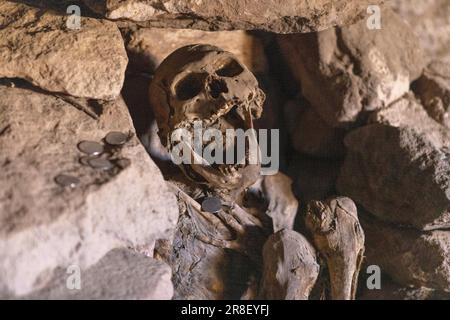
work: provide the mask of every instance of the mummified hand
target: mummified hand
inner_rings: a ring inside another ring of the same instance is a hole
[[[263,226],[261,221],[256,217],[248,213],[238,205],[232,204],[229,208],[225,207],[224,209],[217,213],[217,217],[234,233],[234,239],[220,239],[213,235],[200,234],[196,237],[203,242],[222,248],[225,248],[237,251],[247,256],[258,265],[261,265],[262,261],[262,247],[268,235]]]
[[[224,239],[219,237],[221,232],[213,233],[203,230],[199,230],[196,234],[196,238],[203,242],[217,247],[235,250],[247,256],[259,265],[261,264],[262,247],[269,233],[264,227],[262,222],[256,217],[247,212],[235,203],[224,205],[222,210],[215,214],[203,211],[199,203],[173,184],[169,184],[179,197],[181,197],[186,204],[194,219],[202,219],[208,223],[215,230],[220,230],[220,226],[224,226],[232,231],[233,236],[232,239]]]
[[[337,197],[322,201],[311,201],[308,205],[306,220],[306,225],[313,237],[314,244],[320,254],[326,261],[328,267],[331,285],[331,299],[335,299],[350,300],[355,298],[358,277],[364,251],[364,233],[358,219],[356,206],[351,199],[344,197]]]

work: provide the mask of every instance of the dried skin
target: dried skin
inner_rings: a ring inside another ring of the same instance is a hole
[[[171,140],[171,134],[178,128],[186,129],[193,134],[194,122],[200,121],[204,129],[209,128],[217,129],[222,133],[224,150],[235,147],[234,140],[228,143],[225,134],[227,129],[241,129],[245,131],[253,127],[253,119],[260,117],[265,96],[253,74],[230,53],[209,45],[192,45],[178,49],[165,60],[157,70],[150,87],[150,101],[154,110],[159,129],[159,134],[162,142],[170,151],[176,142]],[[228,190],[238,189],[242,190],[255,182],[259,173],[259,164],[229,164],[210,164],[205,160],[200,163],[182,167],[184,173],[192,180],[198,183],[204,183],[210,187]],[[201,158],[191,146],[190,150],[192,158]],[[203,147],[211,142],[203,140]]]
[[[227,273],[231,268],[241,274],[245,273],[241,258],[247,258],[247,264],[251,264],[251,272],[246,279],[248,283],[246,290],[242,290],[240,297],[248,299],[256,297],[261,266],[265,269],[264,288],[260,295],[267,298],[292,299],[307,299],[319,272],[314,249],[301,235],[291,231],[279,232],[287,237],[275,243],[275,247],[266,246],[264,265],[262,259],[263,245],[268,236],[268,228],[256,217],[239,205],[243,199],[244,190],[255,183],[260,177],[260,164],[248,164],[248,144],[246,144],[245,164],[210,164],[198,154],[192,146],[188,146],[191,159],[198,159],[197,163],[180,165],[183,173],[197,185],[206,184],[206,193],[220,197],[223,202],[222,210],[215,214],[202,211],[200,204],[183,190],[174,187],[179,199],[187,206],[179,220],[171,259],[177,296],[185,298],[237,298],[229,292]],[[162,142],[170,151],[178,141],[172,141],[172,133],[181,127],[193,133],[195,121],[201,121],[203,128],[216,129],[226,138],[226,129],[253,129],[253,119],[260,117],[265,96],[253,74],[231,54],[218,48],[206,45],[192,45],[177,50],[166,59],[158,69],[150,87],[150,100],[154,109]],[[290,189],[290,180],[283,176],[278,175],[267,179],[262,186],[269,204],[267,213],[273,217],[276,229],[291,228],[298,204]],[[239,254],[239,262],[231,267],[227,251]],[[277,268],[281,278],[273,278],[273,268]],[[236,148],[235,137],[232,138],[231,148]],[[269,256],[277,259],[270,262]],[[225,143],[224,150],[230,147]]]
[[[270,236],[264,246],[263,255],[264,264],[260,298],[274,300],[307,300],[315,284],[321,268],[317,262],[315,249],[302,235],[292,230],[282,230]]]
[[[266,214],[272,218],[273,224],[274,232],[284,229],[292,230],[293,228],[294,222],[298,207],[298,201],[292,191],[292,180],[287,176],[280,172],[276,173],[278,174],[266,176],[262,182],[262,189],[268,201],[268,206]]]
[[[356,206],[351,199],[343,197],[331,198],[325,201],[311,201],[308,205],[306,220],[306,225],[313,237],[314,244],[321,256],[325,259],[329,271],[331,290],[331,299],[348,300],[355,298],[358,277],[364,252],[364,233],[358,219]]]
[[[175,185],[170,184],[179,198],[181,215],[179,219],[173,247],[170,253],[159,253],[172,267],[175,292],[175,299],[255,299],[258,291],[258,280],[260,276],[262,247],[267,236],[267,230],[259,220],[236,205],[227,210],[222,210],[216,215],[201,210],[200,204]]]

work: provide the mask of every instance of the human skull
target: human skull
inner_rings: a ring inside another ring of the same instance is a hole
[[[253,128],[253,119],[260,117],[265,98],[265,94],[258,86],[257,80],[247,67],[240,63],[234,55],[214,46],[197,44],[180,48],[167,57],[158,68],[150,86],[150,102],[154,110],[159,129],[158,133],[162,142],[170,151],[173,146],[171,135],[177,128],[183,128],[192,131],[194,122],[201,121],[204,128],[214,128],[220,130],[225,138],[225,130],[230,129],[241,129],[245,130]],[[218,188],[233,189],[251,184],[256,180],[259,173],[260,166],[251,164],[222,164],[218,165],[192,164],[188,165],[181,165],[184,173],[193,180]]]

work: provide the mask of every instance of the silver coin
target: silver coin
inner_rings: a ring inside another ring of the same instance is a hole
[[[108,133],[105,138],[106,143],[107,143],[110,145],[123,145],[127,140],[127,135],[121,132],[114,131]]]
[[[82,165],[89,166],[89,162],[92,158],[93,159],[97,157],[89,156],[83,156],[79,158],[79,161]]]
[[[89,155],[98,155],[102,153],[103,153],[104,149],[103,145],[97,142],[91,141],[83,141],[78,144],[78,148],[80,151]]]
[[[209,212],[212,213],[216,213],[220,211],[222,207],[222,204],[220,199],[216,197],[208,197],[204,199],[201,205],[203,211]]]
[[[67,187],[74,188],[78,185],[79,185],[80,181],[79,179],[73,176],[62,174],[59,175],[55,177],[55,182],[61,186],[63,187]]]
[[[93,168],[97,169],[106,170],[112,169],[114,166],[112,162],[107,159],[99,158],[93,158],[89,160],[88,159],[88,164]]]

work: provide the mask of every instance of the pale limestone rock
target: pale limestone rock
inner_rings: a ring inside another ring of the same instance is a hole
[[[59,92],[79,97],[107,100],[112,100],[119,96],[123,84],[125,71],[128,60],[120,32],[115,24],[108,21],[82,17],[80,30],[69,29],[66,25],[69,16],[59,15],[44,9],[38,9],[21,4],[2,0],[0,4],[0,68],[0,77],[24,79],[46,91]]]
[[[135,252],[131,250],[122,248],[118,248],[110,251],[95,264],[86,270],[80,270],[80,289],[66,286],[68,281],[71,286],[72,284],[70,277],[75,273],[68,273],[62,269],[57,271],[55,277],[51,282],[50,285],[43,289],[23,297],[15,297],[22,299],[44,299],[97,300],[167,300],[172,298],[173,292],[173,286],[171,282],[171,268],[165,263]]]
[[[392,0],[388,2],[398,14],[409,23],[409,29],[417,35],[419,40],[418,45],[425,49],[427,62],[433,59],[439,59],[450,63],[450,2],[447,0]]]
[[[327,29],[333,26],[351,24],[367,16],[367,9],[369,5],[383,4],[383,0],[364,0],[342,1],[320,0],[311,1],[305,0],[289,0],[285,1],[269,0],[258,1],[224,0],[211,1],[207,0],[171,0],[167,1],[155,0],[83,0],[91,9],[109,19],[129,21],[147,26],[200,29],[205,30],[231,30],[235,29],[248,30],[256,29],[280,33],[286,33],[309,32]]]
[[[178,215],[178,207],[174,195],[169,191],[159,170],[136,139],[127,108],[121,99],[94,108],[99,115],[94,119],[60,98],[25,89],[0,86],[0,116],[2,120],[0,130],[0,180],[2,187],[0,191],[0,294],[22,295],[43,288],[52,276],[53,271],[59,267],[66,269],[70,265],[77,264],[84,270],[94,264],[111,249],[124,246],[131,247],[151,255],[155,241],[160,238],[171,239]],[[109,131],[119,131],[131,134],[130,141],[113,154],[116,159],[127,158],[132,162],[123,169],[116,168],[106,172],[93,169],[78,162],[81,154],[76,145],[83,140],[101,141]],[[81,184],[72,190],[62,188],[54,182],[55,177],[62,173],[79,177]]]

